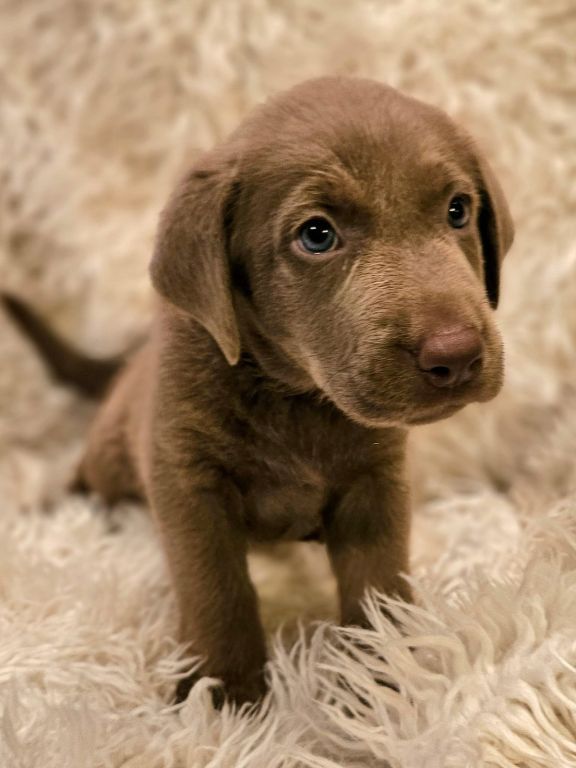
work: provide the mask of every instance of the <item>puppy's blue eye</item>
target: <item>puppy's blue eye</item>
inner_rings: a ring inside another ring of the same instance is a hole
[[[469,198],[462,196],[455,196],[450,202],[448,210],[448,220],[451,226],[455,228],[462,228],[470,221],[470,207]]]
[[[334,229],[328,220],[322,217],[314,217],[304,223],[300,228],[298,232],[298,240],[302,248],[309,253],[318,254],[323,254],[333,249],[337,244],[337,236]]]

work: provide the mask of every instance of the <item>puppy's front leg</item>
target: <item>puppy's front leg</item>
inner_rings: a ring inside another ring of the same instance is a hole
[[[340,602],[342,624],[366,625],[366,619],[361,604],[366,589],[372,587],[386,594],[398,596],[408,601],[412,600],[410,586],[399,575],[409,571],[409,538],[410,524],[408,494],[403,482],[392,470],[381,475],[376,473],[361,476],[343,492],[335,506],[329,510],[326,521],[326,540],[331,564],[337,579]]]
[[[258,613],[257,597],[249,578],[246,555],[247,546],[241,523],[241,498],[233,485],[222,478],[214,478],[208,481],[178,467],[172,468],[162,461],[156,469],[152,493],[154,510],[158,521],[176,593],[180,619],[180,640],[191,643],[191,651],[205,659],[199,674],[217,677],[224,681],[226,697],[238,704],[257,700],[265,691],[263,668],[266,658],[265,639]],[[195,679],[182,681],[178,688],[177,698],[182,701]],[[217,705],[222,703],[215,697]]]

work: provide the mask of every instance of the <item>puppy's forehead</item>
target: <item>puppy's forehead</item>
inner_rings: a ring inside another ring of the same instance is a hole
[[[361,187],[379,188],[393,196],[395,188],[404,190],[407,184],[447,184],[461,176],[469,154],[468,139],[442,111],[406,96],[388,86],[370,80],[330,77],[308,81],[272,99],[255,111],[235,135],[247,149],[247,158],[257,174],[266,177],[267,181],[281,180],[289,184],[305,174],[334,186],[345,175],[357,181]]]

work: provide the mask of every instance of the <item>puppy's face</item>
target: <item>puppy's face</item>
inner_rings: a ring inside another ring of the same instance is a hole
[[[226,261],[237,293],[236,311],[246,311],[253,331],[299,372],[304,386],[319,389],[350,417],[368,426],[411,425],[444,418],[471,401],[484,401],[494,396],[502,385],[502,345],[491,314],[497,301],[499,263],[513,236],[507,207],[492,175],[468,138],[442,113],[370,81],[325,79],[307,83],[261,108],[231,139],[231,154],[224,162],[232,179],[221,213],[227,227],[222,235]]]

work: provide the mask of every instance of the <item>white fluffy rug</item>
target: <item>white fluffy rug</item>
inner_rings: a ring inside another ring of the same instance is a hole
[[[0,272],[2,284],[22,294],[83,348],[101,354],[125,349],[146,327],[151,305],[146,269],[156,217],[174,177],[193,154],[217,141],[265,94],[311,75],[334,71],[374,76],[446,108],[481,140],[499,172],[517,222],[517,241],[506,265],[500,319],[507,346],[507,387],[496,401],[412,434],[415,522],[412,570],[419,607],[395,606],[405,638],[372,606],[373,632],[335,630],[333,588],[322,549],[312,544],[255,553],[252,564],[271,638],[272,694],[260,715],[212,710],[206,685],[199,685],[180,709],[165,704],[186,663],[174,641],[174,607],[161,554],[145,510],[130,506],[111,514],[96,501],[64,496],[62,488],[81,444],[91,408],[70,392],[53,386],[26,341],[0,316],[0,765],[4,768],[330,768],[390,765],[394,768],[565,768],[576,765],[576,138],[576,14],[572,0],[348,0],[140,0],[25,0],[0,0]],[[386,676],[397,682],[399,693],[376,682]],[[352,640],[361,636],[366,652],[354,654]]]

